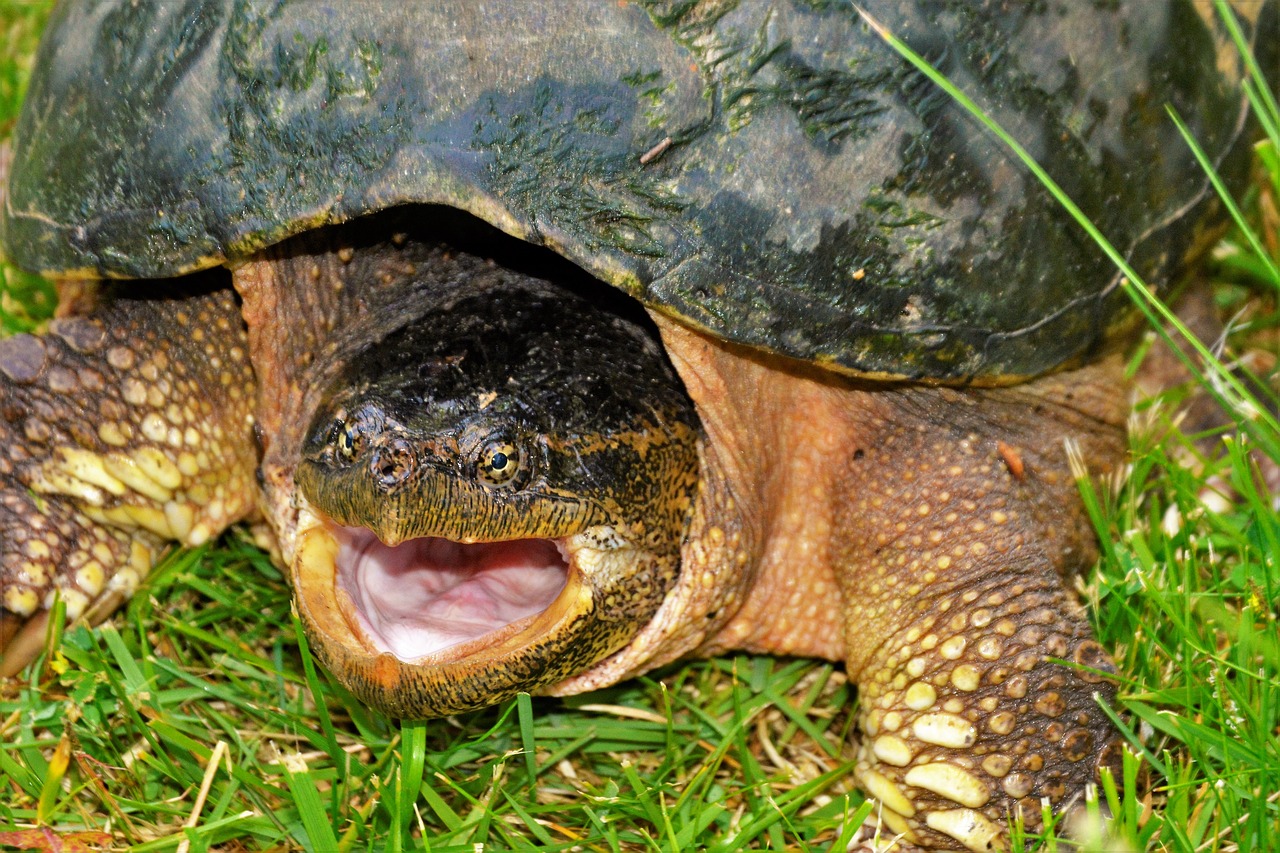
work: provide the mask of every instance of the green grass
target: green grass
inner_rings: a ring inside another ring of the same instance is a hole
[[[38,665],[36,680],[0,686],[0,843],[34,840],[45,826],[68,844],[81,843],[129,850],[409,850],[460,851],[522,849],[628,851],[779,849],[841,851],[866,809],[849,785],[851,691],[840,669],[815,663],[740,656],[679,666],[609,689],[567,700],[521,699],[484,712],[437,721],[400,724],[365,709],[311,663],[294,623],[283,578],[262,553],[233,533],[213,548],[171,556],[121,614],[98,631],[66,627],[58,651]],[[1184,389],[1176,389],[1135,412],[1132,472],[1117,491],[1089,492],[1104,546],[1103,562],[1084,584],[1096,627],[1123,674],[1119,718],[1132,746],[1124,795],[1103,790],[1115,819],[1092,850],[1224,851],[1265,849],[1280,833],[1280,642],[1278,638],[1280,524],[1259,464],[1280,437],[1244,403],[1231,408],[1235,423],[1219,440],[1227,452],[1209,456],[1170,424]],[[1235,236],[1218,251],[1219,299],[1239,321],[1234,342],[1265,370],[1274,367],[1277,335],[1276,204],[1280,197],[1280,139],[1273,138],[1244,209],[1255,238]],[[0,134],[9,130],[44,5],[0,2],[6,52],[0,55]],[[32,284],[0,305],[8,328],[20,328],[47,306],[48,290]]]
[[[398,724],[366,710],[310,665],[293,630],[283,578],[260,551],[231,539],[212,552],[182,554],[167,561],[121,616],[99,630],[70,629],[39,687],[23,687],[0,703],[0,772],[10,777],[0,800],[0,829],[46,823],[67,834],[111,824],[132,850],[171,850],[185,837],[197,850],[233,843],[253,849],[472,851],[481,842],[489,849],[520,849],[684,850],[702,846],[726,851],[758,846],[829,850],[853,804],[846,795],[846,768],[835,747],[847,732],[849,689],[838,670],[796,661],[735,658],[688,667],[563,702],[528,698],[460,719]],[[206,773],[213,783],[193,829],[184,830]],[[62,738],[72,739],[70,767],[60,769],[49,760]],[[211,767],[210,756],[224,742],[226,759]],[[761,754],[762,731],[771,745]]]

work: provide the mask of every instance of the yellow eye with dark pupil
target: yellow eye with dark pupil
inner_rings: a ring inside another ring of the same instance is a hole
[[[497,486],[506,485],[512,481],[520,469],[520,457],[518,449],[508,442],[493,442],[483,447],[478,468],[478,476],[485,484]]]
[[[351,461],[356,455],[361,442],[361,438],[355,427],[348,425],[337,431],[335,439],[337,455],[345,461]]]

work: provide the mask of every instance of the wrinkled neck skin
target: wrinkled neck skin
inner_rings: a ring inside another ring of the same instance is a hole
[[[655,620],[631,646],[588,672],[553,689],[562,695],[601,686],[691,654],[712,655],[733,649],[846,661],[855,681],[894,626],[893,609],[860,605],[863,587],[873,591],[875,557],[887,544],[928,555],[916,530],[935,518],[964,520],[1007,481],[1016,495],[994,498],[1002,506],[1022,506],[1021,527],[1010,535],[1038,539],[1055,575],[1065,578],[1095,558],[1094,534],[1085,521],[1064,448],[1067,439],[1077,442],[1092,475],[1108,474],[1120,466],[1127,401],[1118,357],[1012,388],[960,389],[858,382],[727,344],[654,312],[666,348],[696,406],[705,434],[701,449],[702,487],[696,516],[683,550],[682,578]],[[952,448],[958,454],[955,493],[939,492],[932,508],[917,502],[931,466],[941,465]],[[932,582],[940,595],[971,582],[962,572],[952,579],[928,577],[915,591],[927,607]],[[910,448],[933,441],[923,458]],[[967,460],[972,451],[984,460],[978,468]],[[905,506],[918,514],[907,519],[899,513]],[[903,452],[879,451],[899,444]]]
[[[832,508],[842,461],[852,453],[858,436],[872,430],[877,407],[849,407],[846,385],[784,361],[731,346],[655,314],[669,353],[695,402],[705,433],[707,475],[733,497],[716,509],[716,521],[727,539],[741,541],[741,556],[732,567],[714,573],[740,607],[736,613],[724,613],[700,650],[705,655],[736,649],[839,660],[843,657],[844,637],[831,554]],[[685,563],[696,565],[700,555],[691,553]]]

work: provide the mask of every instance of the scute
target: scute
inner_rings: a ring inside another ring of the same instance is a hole
[[[33,83],[19,127],[4,227],[8,253],[25,268],[66,273],[155,278],[235,259],[308,228],[407,202],[443,203],[470,211],[519,237],[551,246],[596,275],[686,322],[742,344],[873,376],[988,382],[1038,374],[1096,348],[1124,300],[1113,267],[1001,144],[897,56],[846,3],[561,3],[527,6],[381,2],[85,3],[64,3],[51,23],[38,62],[48,72]],[[1222,163],[1243,124],[1239,69],[1219,24],[1190,5],[1048,3],[990,7],[922,0],[868,4],[868,11],[929,58],[1020,139],[1148,281],[1164,284],[1189,248],[1208,185],[1164,113],[1174,106],[1213,159]],[[1217,64],[1221,76],[1187,73]]]

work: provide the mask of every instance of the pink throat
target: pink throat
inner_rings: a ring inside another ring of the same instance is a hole
[[[435,537],[413,539],[396,546],[386,546],[366,529],[331,527],[340,544],[337,562],[337,587],[349,594],[362,630],[377,648],[408,662],[481,637],[543,612],[553,603],[567,583],[569,564],[563,545],[558,540],[534,539],[468,544]]]

